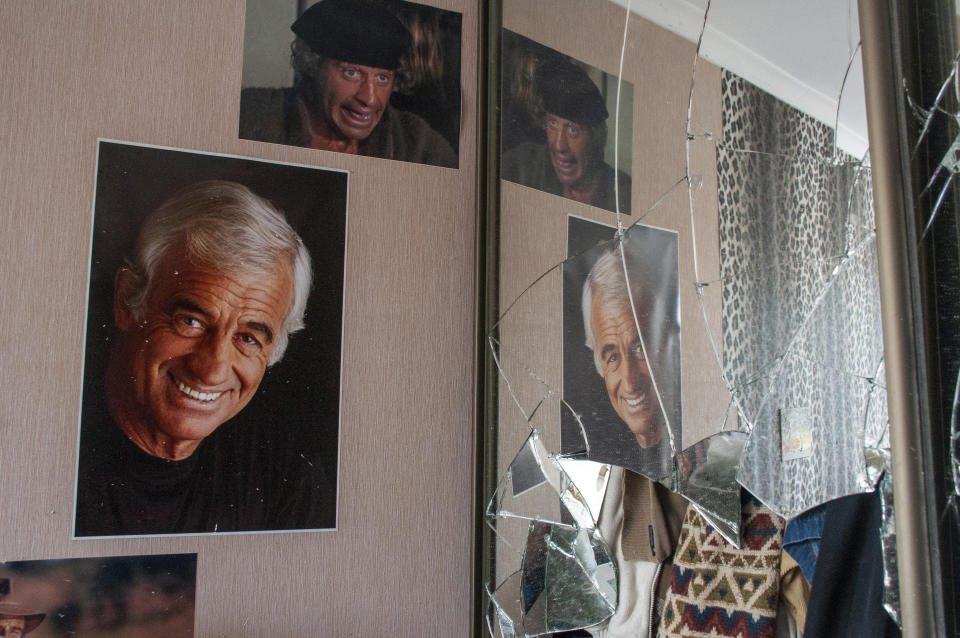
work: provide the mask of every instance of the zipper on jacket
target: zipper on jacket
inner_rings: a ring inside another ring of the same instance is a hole
[[[650,599],[650,603],[648,629],[648,638],[654,638],[658,635],[659,618],[654,618],[654,613],[656,609],[656,603],[659,579],[660,578],[664,563],[660,561],[657,565],[652,584]]]

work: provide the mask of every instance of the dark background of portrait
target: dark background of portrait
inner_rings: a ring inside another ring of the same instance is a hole
[[[402,0],[374,0],[386,6],[398,16],[416,38],[420,49],[438,52],[438,64],[429,66],[430,72],[416,77],[412,83],[397,78],[390,100],[391,105],[418,115],[447,140],[458,156],[461,113],[461,48],[462,14],[456,12]],[[297,17],[315,2],[301,0],[247,0],[244,42],[244,70],[242,89],[256,86],[275,88],[292,86],[293,76],[290,61],[290,46],[295,36],[289,27]]]
[[[331,484],[337,483],[343,290],[348,176],[345,172],[101,141],[99,147],[93,230],[84,373],[84,399],[103,393],[104,375],[114,331],[112,308],[114,276],[124,257],[129,255],[144,217],[181,188],[208,179],[230,180],[244,185],[282,210],[311,253],[313,285],[307,305],[304,329],[292,335],[283,360],[268,369],[253,399],[238,415],[219,428],[269,428],[270,446],[303,455],[306,460],[322,466]]]
[[[30,633],[30,638],[65,638],[69,636],[120,636],[141,638],[167,636],[192,636],[194,628],[197,564],[197,554],[161,555],[19,561],[0,563],[0,577],[11,580],[9,600],[47,615],[37,629]]]
[[[591,445],[590,459],[614,464],[645,473],[658,473],[640,458],[640,449],[634,436],[613,409],[602,378],[595,368],[592,352],[586,347],[581,303],[583,286],[592,267],[603,252],[615,245],[616,228],[569,215],[567,240],[569,258],[563,263],[563,396],[569,407],[561,406],[561,452],[568,456],[584,456],[586,450],[579,426],[569,409],[579,414]],[[656,274],[657,288],[656,298],[671,302],[678,309],[678,240],[676,232],[635,224],[628,232],[626,243],[629,253],[639,258],[638,268],[652,269]],[[681,449],[679,319],[675,326],[677,350],[664,356],[655,352],[646,335],[644,341],[665,407],[668,411],[677,449]]]
[[[558,51],[504,28],[502,34],[501,118],[502,154],[524,142],[547,143],[544,125],[544,113],[534,82],[535,71],[541,65],[555,59],[570,60],[588,72],[594,82],[600,84],[599,89],[605,100],[609,114],[607,121],[608,130],[604,156],[606,162],[614,167],[613,158],[617,77],[579,61]],[[621,89],[619,164],[618,169],[631,176],[632,146],[633,84],[623,81]]]

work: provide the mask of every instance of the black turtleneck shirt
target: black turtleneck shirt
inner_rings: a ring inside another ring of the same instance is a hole
[[[335,527],[335,491],[319,465],[278,436],[277,429],[266,424],[227,422],[206,438],[189,458],[173,462],[151,456],[132,443],[113,422],[102,403],[85,397],[79,464],[75,536],[141,535],[314,529]]]

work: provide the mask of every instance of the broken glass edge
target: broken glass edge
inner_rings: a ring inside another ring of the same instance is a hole
[[[704,26],[701,30],[700,40],[697,45],[698,54],[699,56],[699,50],[703,37],[703,28],[705,28],[707,20],[707,16],[710,7],[710,3],[708,1],[707,7],[704,13]],[[629,20],[630,8],[630,4],[628,0],[627,13],[627,20]],[[689,186],[692,180],[688,177],[686,180]],[[623,53],[621,54],[621,70],[622,68]],[[735,403],[735,399],[731,397],[731,404]],[[696,253],[694,250],[694,259],[696,259]],[[617,108],[619,108],[619,98],[617,104]],[[722,371],[723,367],[721,364],[719,367]],[[619,211],[618,214],[618,226],[619,224]],[[846,74],[843,82],[845,83],[846,79]],[[691,80],[691,86],[693,83],[693,77]],[[727,419],[725,416],[724,425]],[[729,383],[725,384],[729,387],[730,385]],[[849,73],[849,64],[847,70]],[[623,39],[626,40],[626,35]],[[570,411],[576,414],[573,410]],[[622,71],[620,75],[622,76]],[[836,128],[833,129],[836,131]],[[626,27],[625,30],[626,33]],[[851,61],[852,64],[852,58]],[[842,88],[841,91],[842,94]],[[689,116],[688,119],[689,122]],[[701,305],[702,308],[702,302]]]
[[[803,320],[794,331],[782,353],[779,357],[773,375],[779,376],[787,355],[791,354],[798,341],[806,332],[807,327],[811,324],[812,317],[832,290],[835,283],[839,278],[841,271],[850,261],[850,257],[857,255],[866,246],[875,241],[875,233],[871,233],[861,241],[841,263],[837,265],[831,275],[827,284],[817,294]],[[773,392],[772,386],[764,395],[757,409],[754,419],[759,416]]]
[[[569,538],[562,534],[570,549],[556,541],[552,529],[546,538],[547,550],[545,563],[547,570],[545,580],[551,585],[548,597],[546,598],[545,613],[549,613],[551,606],[550,601],[552,596],[556,596],[560,587],[567,588],[572,582],[591,583],[594,600],[582,602],[589,603],[596,603],[596,596],[602,600],[603,609],[595,615],[588,618],[567,621],[563,626],[546,622],[551,631],[580,629],[598,624],[609,618],[616,611],[619,585],[619,571],[610,548],[597,529],[580,529]],[[564,556],[574,569],[578,569],[582,579],[571,578],[569,568],[561,571],[567,577],[560,579],[552,579],[550,567],[552,561],[556,567],[557,554]],[[611,594],[615,597],[612,602],[607,592],[609,581],[602,583],[590,573],[597,574],[602,570],[607,571],[612,570],[614,577],[614,583]],[[607,560],[601,564],[596,561],[596,546],[602,550]],[[588,569],[584,562],[587,558],[594,566],[593,570]],[[588,547],[583,546],[586,541]]]
[[[900,611],[899,580],[897,560],[895,515],[893,487],[891,468],[888,466],[877,488],[880,494],[881,502],[881,525],[879,531],[884,574],[883,583],[883,607],[895,623],[902,628]]]

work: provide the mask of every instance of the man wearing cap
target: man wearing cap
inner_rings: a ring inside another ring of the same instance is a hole
[[[0,637],[9,638],[19,638],[31,632],[38,627],[45,618],[45,614],[34,610],[25,608],[17,603],[10,601],[0,601]],[[9,579],[0,579],[0,591],[5,592],[9,590]]]
[[[599,90],[580,67],[564,58],[543,63],[536,71],[535,82],[542,105],[546,143],[527,142],[509,150],[503,157],[502,175],[504,179],[550,193],[616,212],[615,177],[619,183],[619,213],[631,214],[631,179],[625,172],[615,170],[602,159],[607,132],[606,121],[609,114]]]
[[[11,603],[0,603],[0,637],[13,638],[19,638],[31,632],[39,626],[45,617],[45,614],[35,612],[31,610],[25,609]]]
[[[449,167],[458,166],[458,158],[448,142],[420,117],[389,105],[395,74],[403,56],[411,46],[411,35],[398,18],[383,5],[372,0],[322,0],[305,11],[290,27],[296,36],[291,47],[295,81],[292,88],[246,88],[241,93],[239,138]]]

